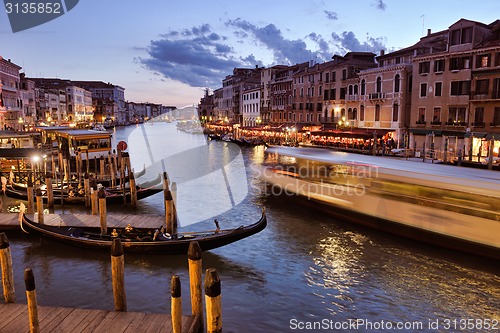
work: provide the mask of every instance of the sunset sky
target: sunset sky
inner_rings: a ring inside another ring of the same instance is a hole
[[[32,29],[13,33],[6,12],[0,12],[0,56],[20,65],[28,77],[55,77],[64,79],[105,81],[124,87],[126,100],[137,102],[152,102],[181,107],[198,103],[205,87],[215,89],[221,86],[221,80],[236,67],[271,66],[277,64],[291,64],[312,60],[322,62],[330,59],[333,54],[344,54],[349,51],[371,51],[378,54],[382,48],[388,52],[412,45],[430,29],[434,32],[446,29],[460,18],[464,18],[489,24],[500,17],[500,0],[484,0],[476,2],[458,0],[420,1],[383,0],[337,1],[332,0],[240,1],[177,1],[81,0],[76,7],[62,16]]]

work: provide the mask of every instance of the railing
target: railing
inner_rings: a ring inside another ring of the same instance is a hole
[[[385,93],[378,92],[380,93],[373,93],[369,94],[369,100],[379,100],[384,99],[386,98]]]

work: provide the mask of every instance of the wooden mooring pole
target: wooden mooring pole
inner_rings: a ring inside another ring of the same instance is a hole
[[[114,238],[113,241],[111,251],[112,277],[113,294],[114,296],[115,311],[127,311],[126,296],[125,292],[124,279],[124,251],[121,242],[119,238]]]
[[[38,310],[37,303],[35,282],[34,275],[31,269],[27,268],[24,273],[24,278],[26,289],[26,294],[28,309],[28,314],[30,333],[36,333],[40,332],[38,314]]]
[[[136,186],[135,177],[133,171],[129,173],[129,183],[130,187],[131,203],[132,208],[137,208],[137,200],[138,202],[137,195],[137,190]]]
[[[165,205],[166,227],[166,232],[170,234],[170,235],[174,235],[177,234],[177,226],[174,217],[175,216],[174,211],[173,198],[170,190],[166,190],[164,195],[165,199]]]
[[[204,282],[205,292],[206,311],[207,333],[222,333],[222,314],[221,291],[221,282],[216,270],[212,268],[206,270]]]
[[[90,183],[89,174],[86,172],[85,171],[84,178],[84,189],[85,201],[85,205],[87,208],[90,207],[91,203],[90,190]]]
[[[100,221],[101,230],[101,234],[107,234],[106,206],[106,196],[105,192],[103,188],[101,188],[98,192],[99,209]]]
[[[36,202],[38,219],[38,223],[43,224],[44,224],[43,203],[42,191],[39,187],[36,191]]]
[[[28,202],[27,213],[30,214],[34,214],[35,206],[35,204],[34,191],[32,178],[30,173],[28,176],[27,185],[27,198]]]
[[[0,254],[1,278],[2,282],[4,299],[6,303],[15,303],[15,291],[13,273],[12,257],[9,242],[5,233],[0,233]]]
[[[52,178],[52,174],[50,173],[46,173],[45,181],[46,185],[46,189],[48,201],[48,207],[51,208],[54,206],[54,200]]]
[[[199,319],[200,331],[202,331],[203,327],[203,315],[202,292],[202,252],[198,242],[194,241],[190,243],[188,250],[188,263],[190,286],[190,291],[192,314],[194,317]]]
[[[171,309],[172,327],[173,333],[182,333],[182,309],[181,288],[181,284],[179,276],[173,274],[171,281]]]

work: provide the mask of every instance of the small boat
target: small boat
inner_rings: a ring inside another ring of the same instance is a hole
[[[123,204],[125,199],[127,203],[131,201],[131,195],[130,188],[125,188],[125,190],[118,188],[105,188],[106,198],[106,204]],[[23,185],[13,183],[5,186],[5,196],[27,201],[28,200],[27,187]],[[63,204],[74,205],[85,205],[85,196],[79,192],[77,187],[73,190],[65,188],[63,198]],[[163,191],[163,189],[157,185],[158,183],[148,187],[136,186],[137,198],[139,200]],[[54,188],[54,203],[58,205],[61,201],[61,190],[58,188]],[[45,188],[42,192],[44,202],[47,203],[48,199]],[[81,188],[80,192],[83,191]]]
[[[162,228],[136,228],[129,226],[122,228],[107,228],[112,231],[102,235],[99,227],[82,227],[54,226],[37,223],[28,218],[21,206],[20,217],[20,224],[23,231],[29,234],[36,235],[76,246],[94,249],[110,249],[114,238],[120,239],[125,252],[157,253],[162,254],[187,254],[190,242],[194,241],[198,242],[202,251],[206,251],[227,245],[255,234],[266,228],[267,220],[264,208],[260,219],[256,222],[247,226],[241,226],[237,228],[223,230],[219,229],[217,220],[213,221],[218,225],[216,230],[197,232],[188,232],[171,235],[162,232]]]

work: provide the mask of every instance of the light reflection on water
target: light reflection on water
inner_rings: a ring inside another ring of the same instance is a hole
[[[240,204],[217,217],[224,227],[233,227],[254,222],[259,216],[261,207],[266,205],[269,223],[264,231],[247,239],[204,254],[203,268],[213,267],[218,270],[222,282],[223,323],[225,332],[290,332],[290,319],[302,321],[328,319],[339,321],[355,318],[372,320],[415,321],[425,322],[433,318],[500,318],[500,274],[498,266],[490,261],[404,240],[337,221],[301,201],[285,197],[264,197],[258,190],[264,186],[255,176],[253,169],[246,168],[248,184],[240,183],[233,186],[249,187],[249,194]],[[25,302],[23,275],[24,268],[31,267],[35,273],[38,301],[40,305],[70,306],[113,310],[109,253],[93,252],[8,232],[12,248],[18,303]],[[190,313],[187,256],[150,256],[126,254],[125,279],[129,311],[169,312],[169,283],[172,273],[181,277],[184,313]],[[163,214],[163,196],[159,194],[140,201],[137,212],[120,206],[109,208],[117,212],[137,214]],[[242,148],[243,161],[249,166],[264,161],[263,148]],[[213,228],[212,218],[184,229],[197,230]],[[144,150],[134,163],[138,171],[150,157]],[[115,140],[127,139],[132,127],[116,130]],[[189,144],[204,142],[202,136],[185,134]],[[224,143],[210,142],[207,146],[212,150],[224,149]],[[161,134],[161,126],[175,126],[156,124],[152,127]],[[151,144],[166,145],[160,140],[150,140]],[[78,208],[64,207],[65,212],[78,211]],[[193,215],[201,207],[192,204]],[[193,182],[191,190],[197,189]],[[135,142],[128,140],[129,146]]]

